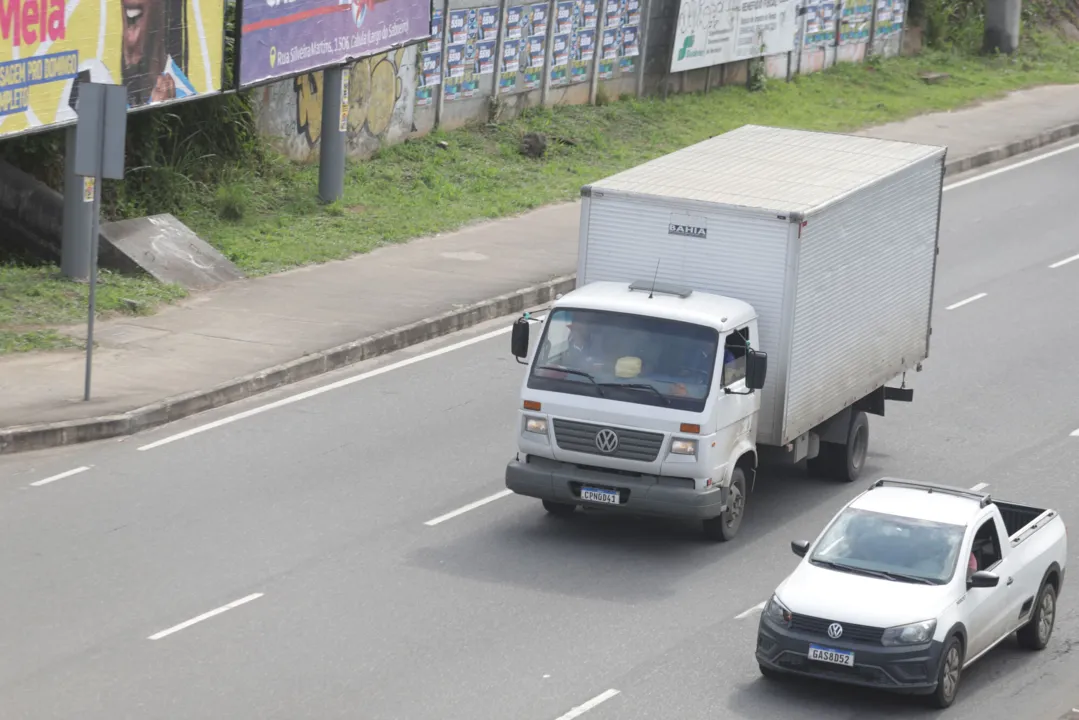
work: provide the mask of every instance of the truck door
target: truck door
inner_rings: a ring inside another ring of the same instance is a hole
[[[986,649],[1003,634],[1001,627],[1008,610],[1011,587],[1007,583],[1007,576],[1002,574],[1003,562],[995,515],[990,515],[980,523],[962,560],[964,580],[967,574],[966,570],[970,555],[974,555],[978,571],[989,571],[1002,575],[999,584],[991,588],[968,588],[964,601],[968,622],[968,646],[965,661],[969,661]]]

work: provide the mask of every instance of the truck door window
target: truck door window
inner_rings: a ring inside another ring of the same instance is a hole
[[[996,526],[993,518],[988,518],[980,527],[975,535],[972,545],[972,552],[977,563],[977,570],[989,570],[997,564],[1002,558]]]
[[[750,339],[749,327],[733,330],[726,338],[724,350],[723,375],[722,385],[726,387],[745,378],[746,372],[746,352]]]

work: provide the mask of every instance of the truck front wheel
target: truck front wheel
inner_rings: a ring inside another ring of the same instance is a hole
[[[807,469],[814,476],[831,478],[845,482],[852,482],[858,479],[864,467],[868,452],[869,432],[868,418],[864,412],[858,411],[853,413],[845,444],[821,442],[818,455],[814,458],[807,460]]]
[[[719,541],[728,541],[734,538],[738,531],[744,514],[746,499],[746,486],[745,473],[741,467],[737,467],[733,470],[730,482],[727,503],[727,508],[721,515],[703,521],[703,529],[705,534],[709,539]]]

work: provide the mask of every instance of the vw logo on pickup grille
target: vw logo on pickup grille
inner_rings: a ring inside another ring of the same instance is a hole
[[[827,633],[829,637],[833,639],[837,639],[841,637],[843,633],[843,627],[838,623],[831,623],[827,629]]]
[[[612,453],[617,449],[619,440],[617,434],[612,430],[607,428],[603,428],[595,435],[595,444],[598,450],[603,453],[608,454]]]

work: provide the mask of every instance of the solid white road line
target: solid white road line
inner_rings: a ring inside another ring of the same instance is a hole
[[[202,621],[223,613],[229,610],[252,601],[263,596],[263,593],[255,593],[215,609],[153,635],[149,636],[148,640],[157,640],[184,629]]]
[[[988,483],[979,483],[971,487],[970,490],[975,492],[979,492],[983,490],[988,487]]]
[[[41,486],[60,480],[76,475],[89,470],[91,466],[83,466],[31,483],[31,486]]]
[[[556,719],[558,720],[572,720],[579,717],[588,711],[619,694],[620,691],[613,689],[608,690],[579,706],[575,707],[565,714]]]
[[[742,612],[735,616],[735,619],[743,619],[749,616],[758,612],[762,611],[765,606],[767,601],[763,601],[758,604]]]
[[[1026,166],[1079,148],[1079,142],[1053,151],[1036,156],[1032,158],[987,172],[981,174],[949,185],[944,188],[945,191],[960,187]]]
[[[1049,265],[1049,269],[1055,269],[1063,266],[1075,261],[1079,260],[1079,254],[1074,255]]]
[[[453,511],[423,523],[428,526],[434,526],[472,510],[509,495],[512,494],[512,490],[506,489],[492,495],[479,500],[459,508]]]
[[[978,300],[987,296],[987,293],[980,293],[970,297],[956,303],[952,305],[946,307],[946,310],[953,310]]]
[[[350,377],[261,406],[202,425],[150,443],[138,448],[139,452],[149,450],[277,408],[282,407],[375,377],[485,341],[510,332],[512,325],[410,358]],[[540,322],[543,316],[533,318],[533,322]]]

